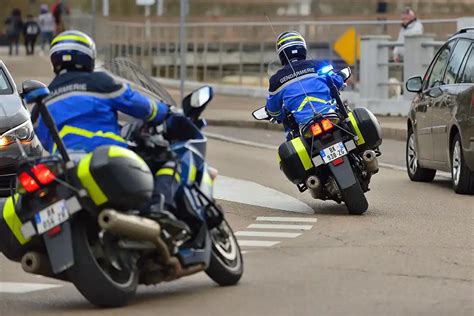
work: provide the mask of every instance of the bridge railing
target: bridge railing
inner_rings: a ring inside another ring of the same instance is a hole
[[[186,65],[188,78],[195,81],[257,86],[263,87],[267,85],[269,74],[267,70],[272,63],[278,60],[274,47],[275,36],[268,22],[217,22],[215,23],[187,23]],[[179,23],[162,23],[150,24],[148,31],[144,23],[132,23],[97,20],[95,30],[89,16],[72,19],[71,27],[80,28],[89,33],[94,31],[100,54],[108,58],[122,56],[127,56],[139,63],[152,74],[171,79],[178,79],[180,71]],[[398,19],[384,21],[328,21],[272,22],[276,33],[286,30],[296,30],[302,33],[308,41],[310,58],[325,59],[339,67],[345,66],[345,62],[334,49],[334,44],[350,29],[354,29],[352,43],[357,43],[358,38],[374,34],[396,37],[400,28]],[[423,20],[426,32],[435,34],[436,39],[444,40],[456,30],[457,21],[453,19]],[[362,75],[361,70],[365,57],[363,53],[360,62],[357,61],[352,65],[356,82]],[[354,53],[357,54],[357,45],[352,45]],[[379,64],[380,70],[385,66]]]

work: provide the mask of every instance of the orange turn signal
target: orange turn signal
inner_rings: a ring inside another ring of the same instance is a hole
[[[332,129],[333,129],[334,126],[332,122],[328,119],[324,119],[320,122],[324,131],[328,131]]]
[[[316,123],[311,126],[311,129],[313,136],[317,136],[321,134],[322,134],[323,131],[321,127],[318,123]]]

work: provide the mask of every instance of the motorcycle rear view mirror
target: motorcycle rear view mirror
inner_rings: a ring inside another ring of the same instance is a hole
[[[196,90],[184,98],[182,103],[183,109],[184,114],[188,117],[194,120],[197,120],[207,104],[212,100],[213,96],[213,90],[211,86],[205,86]]]
[[[50,92],[46,85],[39,81],[33,80],[27,80],[22,83],[22,88],[21,97],[23,98],[26,103],[32,103],[40,101],[47,97],[50,93]]]
[[[253,117],[257,120],[269,120],[270,118],[270,117],[267,112],[265,108],[266,107],[262,107],[256,110],[252,113]]]
[[[350,67],[348,67],[341,69],[338,73],[343,79],[345,83],[351,76],[352,74]]]

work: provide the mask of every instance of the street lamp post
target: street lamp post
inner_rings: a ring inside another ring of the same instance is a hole
[[[188,13],[188,0],[180,0],[180,91],[181,101],[184,97],[184,85],[186,78],[187,65],[186,60],[187,51],[186,28],[186,16]]]

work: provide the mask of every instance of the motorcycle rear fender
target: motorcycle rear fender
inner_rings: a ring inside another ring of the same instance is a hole
[[[348,158],[348,156],[343,156],[344,162],[336,166],[331,163],[327,165],[334,177],[340,189],[340,190],[344,190],[350,187],[356,183],[356,179]]]
[[[61,232],[53,237],[48,236],[48,234],[44,234],[43,237],[45,245],[51,265],[53,273],[56,274],[63,272],[69,268],[74,265],[74,259],[72,239],[71,228],[69,221],[61,224]]]

